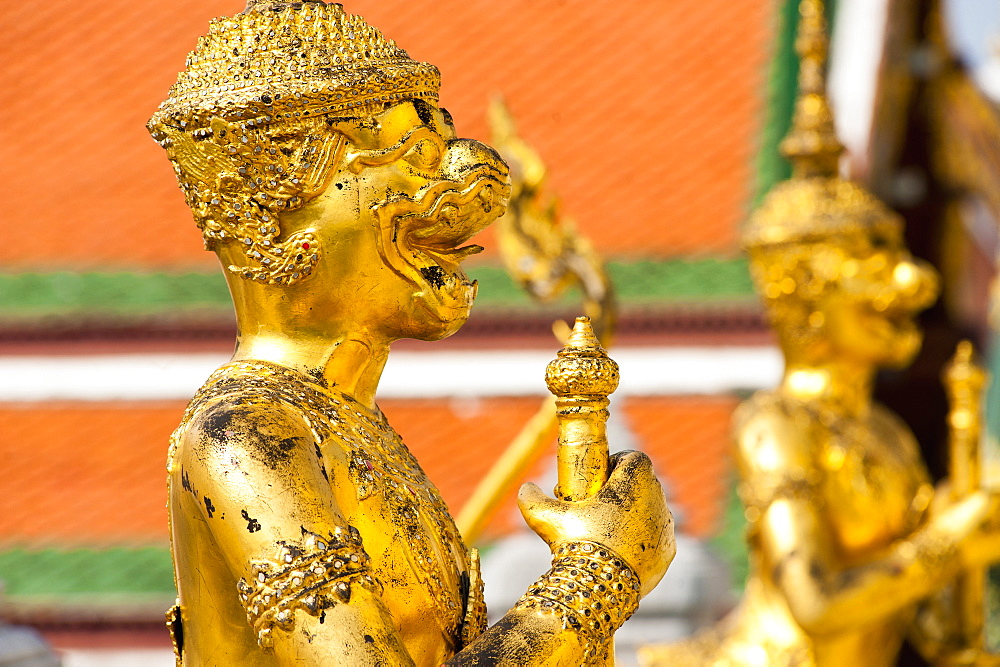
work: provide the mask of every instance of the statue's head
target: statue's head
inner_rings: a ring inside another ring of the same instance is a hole
[[[824,68],[827,45],[821,2],[804,1],[797,45],[800,60],[800,92],[792,130],[780,147],[793,166],[793,178],[775,186],[744,228],[743,243],[750,259],[752,277],[787,357],[802,361],[821,361],[835,358],[852,359],[878,366],[896,366],[908,364],[919,349],[922,337],[914,316],[933,302],[938,292],[938,277],[931,265],[913,258],[904,243],[902,218],[862,187],[838,176],[838,159],[843,149],[835,134],[832,115],[825,94]]]
[[[480,247],[461,245],[503,213],[509,192],[507,167],[493,150],[475,141],[457,139],[450,115],[436,104],[440,78],[437,68],[414,60],[358,17],[346,14],[340,5],[318,2],[250,2],[243,14],[213,21],[208,35],[200,39],[167,99],[148,123],[152,135],[167,152],[207,248],[218,253],[236,290],[280,291],[313,309],[332,291],[353,296],[351,304],[330,305],[330,312],[381,315],[388,337],[438,338],[454,332],[466,318],[476,290],[458,264]]]
[[[752,217],[743,237],[750,259],[751,273],[772,324],[788,356],[807,361],[820,361],[836,357],[854,359],[879,366],[893,367],[908,364],[919,349],[922,337],[914,316],[934,301],[939,286],[936,273],[930,265],[911,256],[904,242],[902,219],[869,193],[854,183],[836,178],[813,177],[806,179],[792,179],[776,187]]]

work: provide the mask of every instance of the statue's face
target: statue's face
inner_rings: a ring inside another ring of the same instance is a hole
[[[938,280],[934,269],[924,262],[913,258],[897,232],[857,234],[843,240],[836,249],[839,264],[834,282],[817,303],[812,317],[819,317],[832,353],[879,366],[897,367],[909,363],[918,351],[922,337],[914,316],[931,304],[937,296]]]
[[[456,331],[467,318],[477,289],[459,265],[463,259],[483,249],[463,244],[504,213],[509,193],[508,167],[492,149],[478,142],[456,138],[449,114],[430,103],[409,101],[397,105],[372,118],[340,122],[337,127],[349,140],[341,165],[324,192],[292,215],[312,228],[322,249],[322,257],[308,289],[315,291],[326,281],[335,281],[336,293],[355,301],[345,305],[364,327],[390,338],[440,339]]]

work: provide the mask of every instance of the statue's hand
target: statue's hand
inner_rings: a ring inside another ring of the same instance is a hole
[[[952,536],[958,546],[958,557],[963,567],[968,568],[977,567],[1000,561],[1000,495],[979,491],[973,492],[957,500],[953,499],[949,488],[945,483],[937,488],[932,508],[932,523],[938,531]]]
[[[978,491],[963,499],[954,505],[955,511],[961,511],[962,517],[971,528],[960,544],[959,552],[962,563],[967,567],[976,567],[990,564],[1000,561],[1000,495]],[[961,510],[957,509],[960,504]]]
[[[659,582],[673,558],[676,550],[672,520],[661,485],[653,473],[651,461],[644,453],[629,451],[614,455],[611,460],[612,469],[608,481],[595,496],[581,501],[562,501],[548,497],[534,484],[528,483],[522,486],[518,500],[521,511],[530,528],[546,541],[553,550],[564,544],[584,541],[595,542],[616,553],[629,564],[640,580],[642,596],[646,594]]]

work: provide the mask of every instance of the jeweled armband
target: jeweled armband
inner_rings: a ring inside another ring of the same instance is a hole
[[[280,542],[277,562],[264,560],[251,562],[254,580],[241,579],[238,583],[240,598],[247,612],[248,619],[257,634],[259,645],[266,648],[272,646],[272,632],[275,626],[289,631],[293,625],[295,610],[301,610],[313,616],[319,616],[340,602],[349,602],[353,586],[360,586],[381,594],[381,585],[370,575],[370,560],[363,549],[360,535],[354,527],[344,529],[338,528],[327,537],[304,531],[301,543]]]
[[[555,552],[552,568],[531,586],[527,592],[517,603],[515,609],[528,609],[554,614],[562,621],[564,629],[573,629],[579,632],[586,643],[586,660],[606,655],[614,633],[637,609],[640,597],[640,582],[633,570],[614,552],[596,543],[580,542],[561,546]]]

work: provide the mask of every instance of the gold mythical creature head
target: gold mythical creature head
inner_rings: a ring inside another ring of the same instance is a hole
[[[834,355],[879,365],[893,366],[907,364],[920,347],[921,335],[913,316],[933,302],[938,290],[937,274],[929,264],[913,258],[904,244],[902,218],[861,186],[838,177],[838,159],[844,148],[835,134],[832,113],[825,95],[825,66],[828,44],[821,0],[804,0],[796,48],[800,58],[800,90],[791,131],[781,144],[782,154],[793,163],[793,177],[775,187],[751,217],[743,233],[743,244],[751,259],[751,273],[788,359],[814,361]]]
[[[460,245],[503,213],[509,191],[507,167],[493,150],[477,142],[457,139],[450,115],[437,105],[440,76],[436,67],[415,60],[359,17],[346,14],[341,5],[319,1],[277,2],[251,0],[242,14],[214,20],[148,126],[155,140],[165,149],[208,248],[217,252],[238,292],[250,284],[292,290],[311,284],[339,285],[362,280],[398,283],[389,302],[377,304],[383,313],[413,306],[410,320],[432,315],[437,325],[416,331],[404,328],[398,334],[437,338],[452,332],[464,321],[476,291],[458,264],[481,247]],[[356,294],[371,288],[358,284]]]

